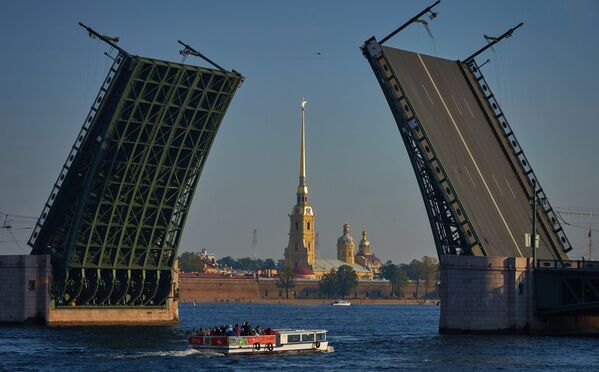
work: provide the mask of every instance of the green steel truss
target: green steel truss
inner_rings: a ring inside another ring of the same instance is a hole
[[[33,254],[51,254],[53,267],[52,293],[56,306],[164,306],[172,288],[172,270],[182,232],[197,183],[214,139],[230,101],[244,78],[237,72],[211,69],[134,56],[122,52],[116,57],[108,74],[60,173],[29,241]]]

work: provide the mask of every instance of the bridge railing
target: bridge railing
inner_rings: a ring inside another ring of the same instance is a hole
[[[85,140],[91,126],[103,102],[104,97],[110,89],[114,81],[114,79],[126,56],[121,52],[113,59],[113,63],[102,85],[100,90],[94,100],[90,109],[71,149],[60,171],[59,175],[52,188],[52,190],[46,202],[29,239],[28,244],[33,247],[40,231],[60,190],[70,168],[74,161],[76,156]]]
[[[556,213],[550,204],[547,197],[536,176],[522,148],[521,148],[509,123],[494,95],[486,81],[479,67],[475,61],[468,62],[468,67],[480,88],[495,118],[499,123],[503,134],[507,140],[512,151],[527,178],[529,185],[536,193],[538,199],[542,201],[541,205],[550,223],[553,230],[558,237],[559,241],[562,245],[562,250],[566,253],[573,249],[560,223]]]
[[[578,270],[576,269],[595,270],[599,270],[599,261],[575,260],[561,260],[538,259],[537,262],[536,268],[540,270],[546,270],[558,269],[560,270],[567,269]]]

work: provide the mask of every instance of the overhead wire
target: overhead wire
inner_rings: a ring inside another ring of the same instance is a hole
[[[584,229],[590,231],[599,232],[599,229],[594,228],[587,226],[580,225],[571,223],[565,220],[561,215],[559,211],[556,211],[556,213],[559,219],[567,226]]]

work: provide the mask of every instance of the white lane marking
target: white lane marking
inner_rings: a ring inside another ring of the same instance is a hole
[[[504,196],[504,195],[494,175],[492,175],[492,177],[496,184],[498,189],[502,196]]]
[[[516,196],[513,191],[506,177],[504,177],[507,185],[510,191],[513,196],[514,199],[516,199]]]
[[[434,104],[432,99],[427,90],[424,84],[421,84],[422,87],[425,92],[431,103],[432,104]]]
[[[450,119],[460,138],[483,183],[502,221],[512,240],[512,241],[520,255],[523,256],[515,239],[503,215],[500,210],[498,205],[494,198],[488,185],[484,178],[480,169],[477,164],[475,159],[466,142],[443,98],[433,79],[420,54],[418,54],[419,59],[427,74],[436,92],[439,97],[442,104],[448,114]]]
[[[421,99],[419,94],[418,94],[416,89],[414,89],[414,88],[410,83],[410,87],[412,91],[413,91],[416,96],[417,99],[420,104],[424,104],[423,103]]]
[[[470,107],[467,102],[465,96],[463,99],[472,117],[475,118],[475,117]]]
[[[461,185],[463,186],[463,181],[459,171],[457,168],[453,168],[455,175],[456,173],[456,178],[459,180]]]
[[[463,115],[453,95],[450,95],[461,117],[462,115],[463,117]]]
[[[464,170],[465,169],[467,174],[470,179],[474,189],[476,189],[476,185],[472,177],[467,168],[467,167],[464,166]]]

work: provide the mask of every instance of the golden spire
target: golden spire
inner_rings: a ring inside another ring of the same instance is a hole
[[[304,118],[305,106],[307,102],[306,100],[302,98],[301,105],[301,136],[300,159],[300,172],[299,177],[298,198],[300,195],[305,196],[309,193],[308,192],[306,180],[305,157],[305,127]],[[300,201],[307,202],[307,196]]]

